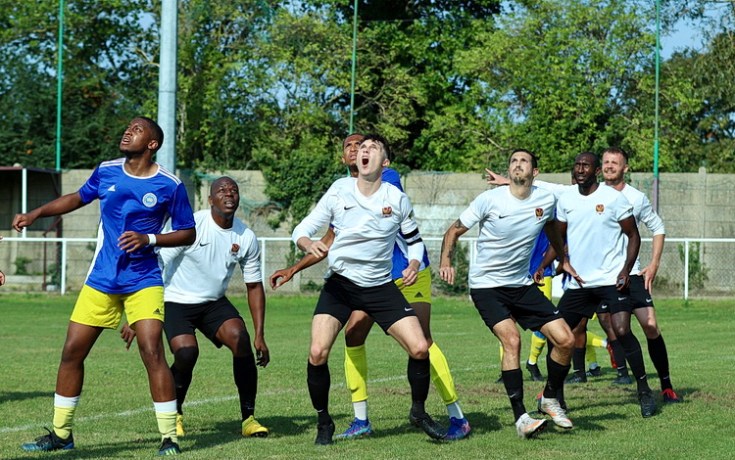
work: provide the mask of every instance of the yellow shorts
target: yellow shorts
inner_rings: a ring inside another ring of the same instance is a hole
[[[128,294],[108,294],[97,290],[85,284],[80,293],[71,316],[71,321],[89,326],[115,329],[120,325],[123,310],[127,317],[127,321],[131,324],[144,319],[155,319],[163,322],[164,315],[163,286],[150,287]]]
[[[552,298],[552,277],[548,276],[543,278],[543,281],[544,285],[542,286],[537,286],[541,291],[547,299],[551,300]]]
[[[403,278],[396,279],[395,283],[401,291],[406,299],[410,304],[413,303],[422,302],[432,304],[431,291],[431,271],[428,267],[418,272],[417,280],[412,286],[403,286]]]

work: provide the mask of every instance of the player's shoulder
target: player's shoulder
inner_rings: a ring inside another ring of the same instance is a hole
[[[158,172],[158,176],[162,177],[165,180],[172,182],[173,185],[177,186],[182,183],[180,179],[174,174],[163,166],[157,163],[159,168]]]
[[[106,169],[115,167],[120,168],[121,168],[125,161],[125,157],[121,157],[116,159],[108,160],[101,162],[98,167],[100,169]]]

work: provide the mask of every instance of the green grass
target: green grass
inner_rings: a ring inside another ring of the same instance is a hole
[[[560,458],[583,459],[732,458],[734,446],[735,387],[732,301],[659,301],[657,311],[669,351],[673,384],[686,403],[662,407],[658,416],[642,420],[632,387],[620,388],[609,385],[614,375],[605,351],[599,353],[605,372],[602,377],[566,389],[575,429],[566,433],[551,427],[535,441],[517,439],[503,385],[494,383],[499,374],[497,341],[484,326],[471,303],[464,299],[436,299],[432,321],[433,334],[449,361],[464,410],[473,428],[473,436],[458,443],[434,443],[406,423],[411,394],[405,376],[406,358],[396,343],[376,329],[368,339],[370,415],[376,433],[371,439],[343,442],[320,448],[314,446],[315,417],[306,388],[306,365],[313,297],[269,297],[266,336],[273,361],[260,375],[257,418],[272,431],[267,439],[244,439],[239,436],[239,411],[232,377],[229,351],[216,349],[203,338],[200,358],[185,407],[188,435],[181,440],[183,458],[200,459],[227,458],[421,458]],[[159,441],[143,366],[135,349],[126,351],[116,331],[104,332],[87,361],[85,386],[75,423],[76,450],[43,455],[21,452],[19,445],[43,433],[43,426],[50,426],[56,370],[74,297],[1,295],[3,320],[0,324],[0,341],[4,349],[0,390],[0,458],[152,458]],[[339,432],[347,427],[353,415],[342,372],[343,348],[340,337],[330,359],[332,376],[331,409]],[[433,389],[426,408],[443,422],[446,410]],[[534,409],[534,396],[542,385],[526,381],[527,409]],[[655,371],[644,352],[653,388],[659,389]],[[244,298],[233,298],[242,311],[248,312]],[[526,357],[529,340],[524,340],[522,356]],[[641,330],[635,327],[637,338],[644,339]]]

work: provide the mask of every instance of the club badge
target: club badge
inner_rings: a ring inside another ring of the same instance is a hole
[[[386,206],[382,208],[382,213],[383,217],[390,217],[392,213],[392,207],[388,206]]]
[[[596,211],[598,214],[602,214],[604,212],[605,208],[603,204],[597,204],[596,207]]]
[[[541,219],[543,216],[543,209],[541,208],[536,208],[535,211],[535,215],[537,219],[537,220],[541,220]]]

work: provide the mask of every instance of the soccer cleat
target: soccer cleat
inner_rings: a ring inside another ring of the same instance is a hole
[[[176,431],[177,437],[182,437],[186,435],[183,423],[183,415],[181,414],[177,414],[176,417]]]
[[[333,443],[333,439],[332,438],[334,434],[335,428],[334,422],[330,420],[328,423],[320,424],[317,425],[317,435],[315,441],[315,445],[329,445]]]
[[[352,422],[348,428],[342,433],[336,436],[337,439],[355,439],[372,435],[373,431],[369,420],[361,420],[355,417]]]
[[[663,402],[666,404],[677,403],[681,403],[682,401],[674,391],[674,390],[669,388],[662,391]]]
[[[437,440],[444,439],[447,434],[446,430],[438,423],[432,419],[432,418],[428,413],[416,414],[409,412],[409,420],[412,425],[421,428],[430,438]]]
[[[540,420],[532,418],[526,412],[515,422],[516,430],[519,437],[525,439],[530,439],[534,438],[543,431],[546,426],[547,422],[545,419]]]
[[[633,382],[630,376],[626,374],[627,375],[618,375],[612,382],[612,384],[617,385],[629,385],[633,383]]]
[[[531,364],[527,362],[526,364],[526,368],[529,372],[531,376],[531,380],[534,381],[541,381],[545,380],[539,369],[537,364]]]
[[[593,368],[589,368],[589,369],[586,374],[586,376],[591,377],[600,377],[602,374],[602,370],[600,366]]]
[[[242,423],[242,436],[247,437],[267,437],[269,433],[269,429],[263,426],[256,420],[255,420],[253,414],[246,419]]]
[[[172,456],[177,455],[182,453],[177,443],[173,442],[171,438],[164,438],[158,452],[158,456]]]
[[[585,383],[587,382],[587,378],[584,372],[575,372],[570,376],[568,377],[565,383],[566,384],[572,384]]]
[[[454,441],[462,439],[469,436],[471,428],[466,418],[458,419],[454,417],[450,417],[450,424],[448,430],[446,434],[445,439],[449,441]]]
[[[638,396],[641,409],[641,414],[643,418],[647,418],[654,415],[656,411],[656,405],[655,400],[650,390],[646,390],[638,393]]]
[[[537,410],[539,413],[543,413],[541,405],[541,401],[543,396],[543,391],[537,394],[536,398],[537,406]],[[559,402],[560,407],[566,412],[568,412],[568,409],[565,400],[561,399],[557,399]]]
[[[555,424],[560,427],[566,429],[574,428],[571,420],[567,417],[566,412],[562,407],[557,399],[553,398],[545,398],[542,396],[539,406],[539,412],[550,416]]]
[[[59,450],[69,450],[74,448],[74,443],[73,436],[71,433],[68,438],[63,439],[56,435],[53,431],[46,428],[48,434],[38,437],[34,442],[22,444],[21,448],[25,451],[46,451],[44,452]]]

